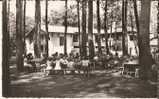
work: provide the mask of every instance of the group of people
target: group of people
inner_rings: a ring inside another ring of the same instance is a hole
[[[86,75],[88,74],[90,61],[89,60],[87,57],[82,57],[82,59],[78,53],[74,54],[70,53],[72,54],[67,55],[55,53],[56,54],[54,54],[50,57],[46,57],[46,55],[44,54],[40,63],[41,70],[45,72],[46,75],[48,75],[52,69],[53,71],[54,69],[55,73],[61,70],[65,71],[64,72],[65,75],[66,73],[66,71],[69,70],[72,72],[76,72],[73,70],[77,70],[79,73],[81,69],[82,70],[83,70]],[[28,69],[30,72],[29,68],[32,67],[33,67],[34,71],[36,71],[37,70],[36,63],[32,61],[33,57],[34,56],[30,53],[29,53],[24,60],[25,60],[24,63],[28,68]]]
[[[80,73],[81,69],[84,72],[85,76],[89,76],[89,74],[90,70],[94,69],[99,68],[105,69],[110,67],[113,66],[118,63],[119,58],[117,53],[114,57],[112,54],[107,55],[103,54],[99,55],[100,54],[95,54],[94,58],[93,59],[89,59],[89,57],[82,57],[77,53],[75,54],[71,53],[68,55],[60,54],[56,52],[56,53],[51,56],[52,57],[47,57],[44,53],[42,59],[38,65],[40,66],[42,71],[44,71],[46,75],[49,75],[52,69],[55,73],[62,70],[64,74],[66,74],[68,70],[74,73],[76,72]],[[37,66],[36,62],[32,61],[33,59],[33,55],[30,53],[29,53],[24,60],[25,65],[29,68],[26,70],[30,71],[31,69],[32,67],[33,71],[37,71]],[[112,66],[111,64],[113,63],[114,62],[114,63]],[[114,61],[115,59],[117,61]],[[112,61],[113,59],[113,62]]]

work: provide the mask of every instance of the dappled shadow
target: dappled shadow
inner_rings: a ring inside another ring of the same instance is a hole
[[[79,98],[80,97],[105,97],[109,98],[114,97],[119,97],[123,98],[128,97],[126,98],[139,97],[137,98],[146,97],[156,97],[157,89],[155,85],[151,85],[147,82],[138,79],[132,78],[126,78],[115,74],[105,73],[107,72],[103,73],[99,73],[91,75],[89,78],[85,78],[81,75],[51,75],[47,77],[45,77],[41,76],[44,75],[39,73],[34,74],[26,75],[19,76],[17,80],[12,81],[11,85],[12,91],[12,92],[11,96],[22,97],[60,97],[58,98],[70,97],[74,98],[75,97]]]

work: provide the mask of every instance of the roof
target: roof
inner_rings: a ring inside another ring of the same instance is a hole
[[[60,26],[50,25],[48,27],[48,32],[51,33],[64,33],[65,31],[65,27],[64,26]],[[73,34],[78,32],[78,27],[72,27],[68,26],[67,31],[68,34]],[[112,34],[113,33],[114,33],[117,31],[118,32],[122,32],[122,28],[116,28],[118,29],[115,31],[114,27],[112,30]],[[97,34],[97,32],[98,34],[97,29],[94,28],[93,31],[94,34]],[[41,29],[45,31],[45,25],[41,25]],[[101,34],[104,34],[105,33],[103,28],[102,30],[101,28]],[[127,31],[131,31],[131,27],[126,28],[129,30]],[[110,28],[108,31],[109,34],[111,32]],[[135,31],[136,31],[136,30],[135,29]]]
[[[35,32],[35,27],[30,30],[32,31],[27,32],[25,35],[26,37],[33,36],[33,35]],[[40,33],[43,35],[47,33],[45,31],[41,29]]]
[[[158,42],[157,38],[150,41],[150,46],[158,46]]]

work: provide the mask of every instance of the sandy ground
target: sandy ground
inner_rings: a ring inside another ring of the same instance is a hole
[[[103,70],[104,71],[99,71],[93,72],[91,76],[89,78],[85,77],[82,76],[84,75],[50,75],[44,78],[44,74],[39,72],[37,73],[23,74],[16,76],[12,76],[11,87],[11,97],[43,97],[66,98],[64,97],[71,98],[83,98],[81,97],[88,98],[118,98],[137,98],[152,98],[157,97],[156,92],[157,94],[157,89],[156,85],[152,85],[148,82],[133,78],[129,78],[121,76],[119,72],[115,72]]]

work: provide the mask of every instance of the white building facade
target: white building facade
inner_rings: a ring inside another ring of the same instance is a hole
[[[49,42],[48,40],[49,48],[49,56],[57,52],[60,53],[64,53],[64,33],[65,27],[63,26],[49,26]],[[67,37],[66,35],[67,43],[67,52],[68,54],[72,52],[75,53],[79,53],[79,39],[78,28],[76,27],[68,27],[67,32]],[[108,44],[112,51],[113,49],[114,51],[113,47],[114,45],[118,45],[118,49],[117,50],[121,52],[122,42],[121,44],[122,38],[121,33],[122,35],[121,29],[117,29],[116,35],[114,32],[112,35],[108,29]],[[135,47],[136,46],[134,40],[131,40],[129,35],[127,35],[128,53],[132,55],[137,55]],[[27,53],[33,53],[34,56],[34,46],[33,42],[31,42],[29,38],[27,39],[26,37],[26,47]],[[45,39],[45,35],[44,30],[45,32],[45,26],[43,26],[41,27],[42,31],[41,33],[43,36],[41,38],[41,49],[43,50],[45,46],[46,43],[44,39]],[[95,48],[95,51],[97,51],[97,44],[96,39],[97,35],[97,30],[95,29],[93,29],[93,34],[94,32],[93,39],[94,44]],[[101,44],[103,51],[105,48],[105,43],[104,34],[104,30],[101,30]],[[117,40],[114,39],[116,38]],[[88,42],[87,45],[88,47]],[[116,37],[117,35],[117,39]],[[32,38],[32,35],[31,36]]]

